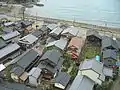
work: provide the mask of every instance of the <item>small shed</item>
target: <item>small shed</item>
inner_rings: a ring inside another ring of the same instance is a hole
[[[67,86],[70,80],[70,78],[71,76],[65,72],[59,72],[57,77],[55,78],[55,82],[54,86],[56,87],[64,90]]]
[[[41,71],[41,69],[37,67],[33,67],[29,73],[28,72],[29,80],[30,85],[34,86],[38,86],[39,82],[38,83],[39,80],[38,79],[41,74],[42,69]]]
[[[23,83],[27,80],[28,76],[28,74],[29,73],[25,72],[20,76],[20,82]]]

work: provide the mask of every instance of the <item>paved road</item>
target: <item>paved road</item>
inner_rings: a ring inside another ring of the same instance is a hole
[[[120,76],[115,80],[117,81],[114,81],[113,86],[112,84],[111,90],[120,90]]]

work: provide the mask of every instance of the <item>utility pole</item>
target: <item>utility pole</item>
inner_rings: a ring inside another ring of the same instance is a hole
[[[22,11],[23,17],[23,21],[25,18],[25,7],[23,5]]]
[[[75,17],[73,17],[73,27],[75,22]]]

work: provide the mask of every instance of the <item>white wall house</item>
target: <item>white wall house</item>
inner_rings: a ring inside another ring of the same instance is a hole
[[[105,75],[103,73],[103,64],[94,59],[90,59],[92,60],[86,60],[80,65],[80,69],[79,74],[86,76],[98,84],[101,85],[102,83],[105,79]]]

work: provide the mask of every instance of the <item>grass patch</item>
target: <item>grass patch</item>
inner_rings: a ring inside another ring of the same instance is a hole
[[[78,72],[78,67],[77,69],[76,64],[73,64],[73,67],[70,73],[71,77],[74,78],[75,78]]]
[[[96,55],[100,55],[101,49],[100,47],[90,44],[86,44],[83,51],[84,52],[83,55],[84,60],[85,59],[89,59],[95,57]]]

